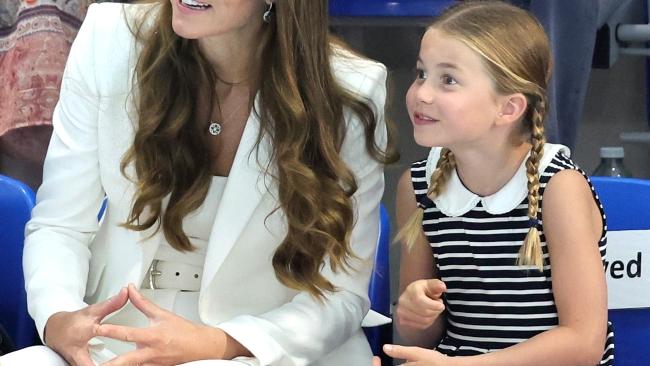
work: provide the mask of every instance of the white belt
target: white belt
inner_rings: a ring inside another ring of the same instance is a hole
[[[147,289],[177,289],[183,291],[200,291],[202,272],[204,267],[179,262],[160,260],[153,260],[145,276],[141,287]]]

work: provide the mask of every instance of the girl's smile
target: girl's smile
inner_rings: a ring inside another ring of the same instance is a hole
[[[413,117],[413,123],[416,125],[426,125],[436,123],[440,121],[425,114],[418,112],[414,112]]]

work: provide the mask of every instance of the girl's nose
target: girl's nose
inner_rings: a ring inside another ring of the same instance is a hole
[[[435,91],[428,82],[423,82],[418,88],[416,94],[417,101],[428,104],[434,103],[433,102],[435,98]]]

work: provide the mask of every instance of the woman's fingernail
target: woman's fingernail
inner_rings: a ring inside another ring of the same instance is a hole
[[[385,352],[389,352],[393,350],[393,346],[390,344],[385,344],[383,347],[383,348]]]

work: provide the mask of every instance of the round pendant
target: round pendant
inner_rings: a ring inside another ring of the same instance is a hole
[[[221,125],[217,122],[211,122],[209,126],[209,133],[214,136],[216,136],[220,134],[221,130]]]

